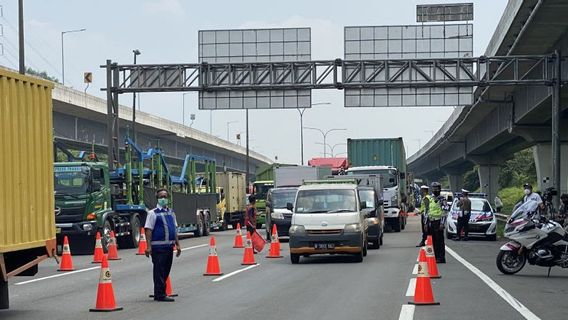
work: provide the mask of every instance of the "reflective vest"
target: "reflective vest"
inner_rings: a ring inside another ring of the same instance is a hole
[[[421,201],[420,211],[423,215],[427,214],[426,209],[425,202],[423,201]],[[432,197],[429,195],[427,195],[423,198],[427,198],[429,200],[429,204],[430,204],[429,208],[431,208],[431,204],[433,201]]]
[[[152,210],[156,214],[156,219],[152,235],[151,243],[152,247],[172,247],[175,242],[176,232],[177,232],[175,220],[173,212],[171,210],[162,208],[156,208]]]
[[[441,219],[443,215],[443,211],[441,205],[442,205],[441,200],[438,200],[438,203],[434,202],[435,198],[431,197],[430,196],[429,209],[429,213],[428,215],[431,220],[436,220]]]

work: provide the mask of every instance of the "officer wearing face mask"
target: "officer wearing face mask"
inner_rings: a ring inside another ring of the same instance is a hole
[[[445,254],[444,231],[448,208],[445,196],[441,196],[441,184],[437,182],[432,182],[432,200],[434,201],[429,203],[428,218],[428,230],[431,235],[434,249],[435,257],[437,263],[446,263]]]
[[[176,217],[169,205],[169,194],[167,189],[159,189],[156,193],[157,203],[157,207],[148,212],[145,224],[145,233],[147,241],[147,248],[144,254],[148,257],[152,256],[153,270],[154,292],[154,301],[174,302],[173,298],[166,296],[166,281],[171,271],[174,244],[176,248],[176,256],[179,257],[181,253],[181,249],[178,238]]]
[[[533,192],[533,188],[532,187],[529,183],[525,183],[523,187],[524,187],[524,191],[525,195],[523,199],[523,203],[525,203],[528,201],[536,201],[542,209],[543,207],[543,201],[540,195],[536,193]]]

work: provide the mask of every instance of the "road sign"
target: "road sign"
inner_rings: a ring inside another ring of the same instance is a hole
[[[84,75],[84,83],[92,83],[92,72],[85,72]]]
[[[459,21],[472,21],[474,17],[473,10],[473,3],[457,3],[455,4],[441,4],[421,5],[417,5],[416,15],[417,13],[417,22],[436,22]]]
[[[253,77],[246,69],[242,69],[237,66],[229,68],[218,68],[213,64],[224,63],[257,63],[307,61],[311,61],[311,28],[278,28],[274,29],[213,30],[205,30],[199,31],[199,62],[211,64],[208,74],[210,79],[200,79],[201,83],[216,83],[222,86],[230,84],[235,81],[246,84],[261,84],[266,81],[268,77],[275,77],[284,82],[294,83],[296,75],[308,72],[308,66],[298,68],[293,71],[285,68],[278,68],[271,70],[265,70],[258,75]],[[215,92],[199,91],[199,109],[270,109],[305,108],[311,106],[311,90],[307,89],[295,90],[238,90]]]
[[[345,60],[389,60],[389,62],[381,61],[364,64],[356,63],[344,65],[345,83],[366,79],[376,80],[380,79],[393,83],[391,87],[372,89],[354,88],[345,88],[345,107],[381,107],[404,106],[445,106],[466,105],[472,103],[472,87],[403,88],[397,87],[397,83],[427,82],[433,79],[454,81],[467,80],[474,71],[472,62],[454,63],[447,61],[452,67],[448,68],[440,64],[416,63],[409,60],[421,59],[471,58],[473,50],[473,26],[469,24],[448,24],[444,25],[411,25],[389,26],[345,27]]]

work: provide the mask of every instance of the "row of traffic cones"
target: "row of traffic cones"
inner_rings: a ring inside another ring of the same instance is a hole
[[[73,261],[68,238],[69,237],[65,236],[63,246],[62,255],[58,271],[74,271]],[[108,252],[107,256],[107,260],[120,260],[118,253],[116,239],[114,232],[110,230],[110,236],[109,241],[107,247]],[[96,235],[95,248],[92,263],[102,263],[103,259],[105,255],[103,250],[101,236],[98,231]]]
[[[425,247],[420,248],[418,259],[418,268],[415,291],[413,301],[409,302],[410,304],[419,305],[439,305],[439,302],[436,302],[434,298],[432,287],[430,279],[433,278],[441,278],[441,275],[439,274],[432,245],[432,237],[428,236]]]

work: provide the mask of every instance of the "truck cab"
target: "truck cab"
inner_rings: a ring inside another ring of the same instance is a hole
[[[357,183],[334,183],[324,182],[322,183],[303,185],[298,190],[294,204],[290,203],[287,208],[293,211],[289,240],[291,261],[294,265],[300,262],[300,256],[308,256],[316,254],[353,254],[357,262],[362,262],[363,258],[367,252],[367,220],[368,214],[364,210],[366,205],[360,201]]]
[[[383,188],[383,198],[384,216],[385,224],[389,225],[395,232],[399,232],[406,227],[406,218],[403,213],[403,205],[404,190],[401,190],[400,183],[400,175],[398,169],[392,166],[362,166],[360,167],[353,167],[347,170],[347,176],[360,175],[379,175],[381,178],[381,184]]]
[[[274,180],[266,180],[264,181],[255,181],[253,184],[253,194],[256,198],[256,207],[258,211],[256,228],[259,230],[266,221],[266,201],[267,195],[269,190],[274,187]]]

